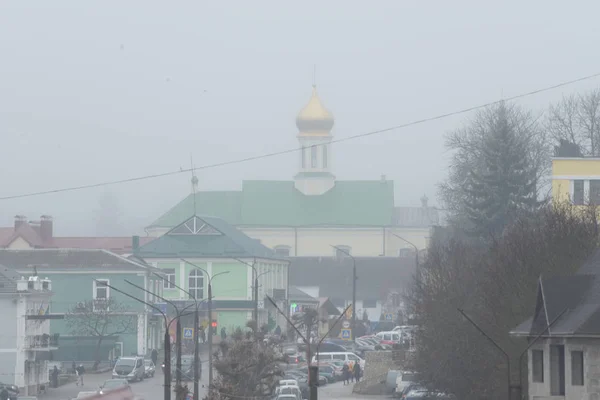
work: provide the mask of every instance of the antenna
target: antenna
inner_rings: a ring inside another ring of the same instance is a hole
[[[196,204],[196,194],[197,190],[198,179],[195,174],[195,168],[193,162],[193,156],[191,152],[190,154],[190,164],[192,177],[191,181],[192,185],[193,205],[194,215],[195,217],[197,213]]]

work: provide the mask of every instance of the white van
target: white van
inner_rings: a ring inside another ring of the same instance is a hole
[[[313,357],[312,361],[313,363],[318,362],[338,361],[347,362],[354,362],[354,363],[358,362],[360,365],[363,371],[365,367],[365,361],[361,358],[355,354],[350,352],[325,352],[323,353],[319,353]]]
[[[401,342],[402,336],[401,338],[401,333],[396,331],[383,331],[385,332],[380,332],[376,334],[377,339],[379,340],[380,344],[389,345],[397,344]]]

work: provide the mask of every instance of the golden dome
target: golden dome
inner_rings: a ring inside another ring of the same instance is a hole
[[[330,111],[325,108],[318,95],[316,90],[316,86],[313,85],[312,95],[308,103],[299,113],[296,119],[296,125],[301,132],[320,131],[330,131],[334,124],[334,118]]]

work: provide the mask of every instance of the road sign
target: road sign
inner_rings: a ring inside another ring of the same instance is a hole
[[[351,340],[351,329],[342,329],[341,332],[341,338],[344,340]]]
[[[165,303],[154,303],[154,306],[159,309],[162,313],[157,310],[153,308],[152,311],[153,311],[153,315],[158,315],[162,316],[163,314],[167,314],[167,304]]]
[[[393,315],[392,313],[389,313],[385,314],[385,320],[388,321],[392,321],[393,319]]]
[[[344,329],[349,329],[350,327],[350,322],[348,321],[343,321],[342,325]]]
[[[183,328],[183,338],[186,339],[193,339],[194,333],[194,328]]]

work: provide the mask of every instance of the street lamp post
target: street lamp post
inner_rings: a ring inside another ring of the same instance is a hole
[[[181,384],[181,361],[182,345],[181,330],[182,330],[180,314],[176,306],[173,302],[162,297],[144,288],[125,279],[124,281],[132,286],[137,288],[162,300],[171,305],[178,313],[176,324],[177,355],[176,364],[176,385],[178,388]],[[182,311],[188,308],[191,308],[192,304],[188,306],[183,308]]]
[[[347,255],[352,259],[353,265],[353,278],[352,301],[352,307],[351,338],[354,343],[355,339],[356,315],[356,283],[357,279],[356,268],[356,261],[354,257],[347,251],[339,247],[333,245],[329,245],[338,251],[339,251]]]
[[[209,391],[212,387],[213,378],[212,357],[213,338],[212,323],[212,281],[215,277],[229,273],[229,271],[220,272],[211,276],[206,270],[184,259],[180,259],[184,262],[190,265],[195,268],[200,270],[205,273],[208,278],[208,303],[209,325],[209,330],[208,334],[209,346],[208,363],[209,361]],[[195,358],[197,355],[195,353]]]
[[[170,340],[169,331],[170,325],[174,320],[169,322],[165,313],[157,307],[143,300],[129,294],[119,289],[104,282],[102,282],[103,285],[134,300],[146,305],[159,312],[163,316],[165,328],[165,332],[163,341],[165,362],[164,381],[164,400],[171,400],[171,383],[170,348]],[[178,314],[176,318],[178,320],[183,314],[182,313],[186,309],[182,309]]]
[[[419,250],[416,245],[400,236],[392,232],[390,232],[392,235],[408,244],[415,249],[415,258],[416,266],[415,264],[417,281],[418,283],[420,280],[420,271],[419,262],[420,264],[419,255]]]
[[[195,305],[194,324],[194,385],[193,400],[199,400],[199,382],[200,378],[199,373],[199,344],[198,337],[199,315],[199,306],[204,300],[198,302],[195,296],[191,293],[187,291],[173,282],[170,282],[158,274],[153,272],[152,273],[164,281],[168,282],[185,293],[189,295],[189,298],[193,300]]]

